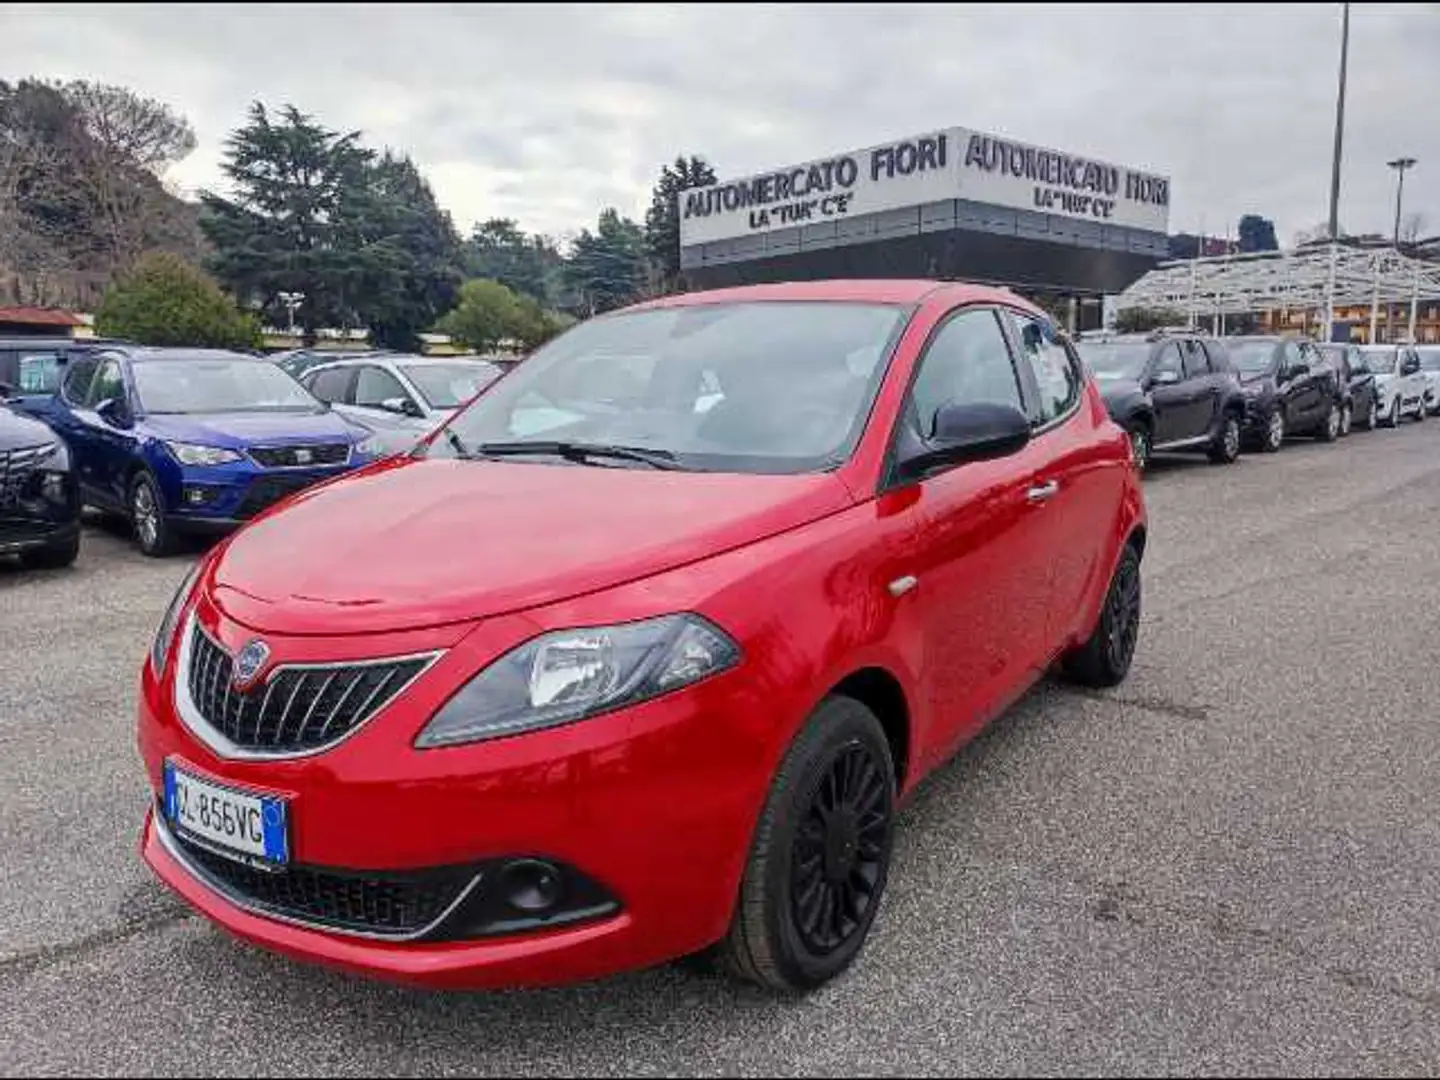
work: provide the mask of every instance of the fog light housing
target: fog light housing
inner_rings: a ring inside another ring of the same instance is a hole
[[[499,888],[510,906],[523,913],[537,915],[554,908],[563,897],[563,880],[557,868],[538,860],[521,860],[507,865],[501,872]]]
[[[605,919],[620,913],[620,901],[598,882],[571,865],[533,854],[493,860],[479,867],[480,884],[445,924],[438,936],[452,940],[474,939],[533,932]]]
[[[212,501],[215,497],[215,489],[209,487],[194,485],[187,485],[183,490],[183,501],[188,506],[202,506]]]

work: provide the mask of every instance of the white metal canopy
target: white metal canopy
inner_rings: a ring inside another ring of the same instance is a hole
[[[1392,248],[1361,248],[1335,243],[1294,251],[1257,253],[1162,262],[1116,299],[1116,310],[1135,308],[1168,308],[1194,317],[1306,309],[1331,310],[1342,307],[1406,304],[1413,308],[1419,301],[1440,299],[1440,265],[1406,256]]]

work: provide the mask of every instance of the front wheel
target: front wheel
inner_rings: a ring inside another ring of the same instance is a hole
[[[1352,408],[1349,404],[1341,407],[1339,436],[1346,437],[1351,433],[1353,424]]]
[[[1417,407],[1415,415],[1415,419],[1417,423],[1425,421],[1428,414],[1423,398],[1422,397]]]
[[[1151,434],[1149,428],[1140,423],[1136,423],[1128,432],[1131,444],[1132,456],[1137,471],[1143,472],[1148,465],[1151,451]]]
[[[138,545],[142,553],[151,557],[163,557],[173,550],[173,536],[166,522],[161,499],[156,483],[149,473],[141,472],[132,482],[129,505],[131,522]]]
[[[1393,402],[1390,407],[1385,421],[1384,426],[1388,428],[1396,428],[1400,425],[1401,402],[1398,396]]]
[[[1117,686],[1128,674],[1138,639],[1141,611],[1140,555],[1133,545],[1127,544],[1114,574],[1095,628],[1086,642],[1062,658],[1062,671],[1074,681],[1086,686],[1101,688]]]
[[[1224,417],[1219,435],[1209,451],[1210,460],[1218,464],[1230,464],[1236,461],[1240,455],[1241,437],[1241,428],[1239,419],[1234,414],[1228,414]]]
[[[1317,431],[1317,435],[1320,441],[1328,443],[1336,441],[1340,433],[1341,420],[1339,408],[1332,402],[1329,406],[1324,420]]]
[[[1362,430],[1373,431],[1376,426],[1376,412],[1378,405],[1377,399],[1372,399],[1369,403],[1364,420],[1360,425]]]
[[[790,746],[772,784],[755,836],[729,931],[717,950],[719,960],[732,974],[775,990],[795,993],[818,987],[843,972],[861,951],[874,919],[886,884],[892,848],[895,774],[887,740],[876,716],[856,700],[839,696],[824,699]]]
[[[1284,414],[1278,407],[1269,416],[1266,422],[1266,427],[1262,439],[1261,449],[1267,453],[1274,453],[1280,450],[1284,440],[1286,428]]]

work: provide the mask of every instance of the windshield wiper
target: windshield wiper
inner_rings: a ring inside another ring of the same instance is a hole
[[[562,441],[518,441],[482,443],[474,449],[477,456],[516,456],[537,454],[558,456],[570,461],[584,463],[591,458],[607,458],[636,461],[658,469],[681,469],[674,454],[663,450],[603,444],[593,444]]]
[[[458,458],[465,460],[473,459],[474,455],[468,448],[460,436],[451,428],[447,426],[441,430]]]

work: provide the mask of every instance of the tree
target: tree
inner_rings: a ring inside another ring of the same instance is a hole
[[[1273,221],[1254,214],[1246,214],[1240,218],[1237,229],[1239,241],[1239,250],[1243,253],[1279,250]]]
[[[659,178],[652,192],[652,203],[646,214],[644,229],[646,252],[665,292],[685,288],[680,266],[680,223],[679,200],[681,193],[687,189],[707,186],[718,182],[713,168],[702,158],[679,156],[672,165],[662,166]]]
[[[1119,333],[1140,333],[1164,327],[1170,327],[1187,324],[1188,320],[1184,314],[1171,309],[1137,308],[1122,309],[1116,313],[1114,330]]]
[[[1402,244],[1413,244],[1417,242],[1426,226],[1427,220],[1423,212],[1416,211],[1407,214],[1402,218],[1399,235]]]
[[[555,303],[559,273],[564,260],[554,242],[543,236],[525,234],[513,219],[495,218],[476,225],[464,248],[465,271],[468,277],[494,279],[518,294],[531,297],[543,306]]]
[[[414,350],[418,345],[418,334],[454,305],[462,276],[461,242],[449,214],[440,209],[432,190],[410,158],[385,153],[370,171],[365,193],[347,202],[347,212],[360,214],[352,220],[356,228],[356,252],[351,267],[354,275],[344,288],[345,299],[369,329],[374,345],[401,350]]]
[[[345,285],[356,283],[368,269],[358,257],[364,242],[358,222],[371,206],[365,195],[374,153],[359,146],[360,132],[338,133],[325,128],[291,105],[284,107],[275,122],[260,102],[251,105],[248,122],[227,139],[223,170],[234,190],[233,200],[204,191],[201,228],[216,250],[210,269],[243,300],[257,301],[278,321],[280,292],[300,293],[303,298],[297,312],[306,344],[313,344],[320,325],[350,321]]]
[[[606,208],[599,216],[596,231],[583,230],[575,241],[564,274],[565,283],[575,291],[577,306],[586,315],[602,313],[634,302],[639,296],[645,280],[644,232],[634,221],[621,217],[615,208]]]
[[[460,288],[458,305],[437,324],[437,328],[465,346],[478,352],[491,352],[503,341],[517,337],[525,318],[520,297],[502,283],[488,279],[469,280]]]
[[[120,276],[107,290],[96,314],[96,333],[149,345],[247,349],[259,346],[260,330],[254,316],[240,312],[214,281],[171,253],[155,253],[142,257],[132,270]]]

